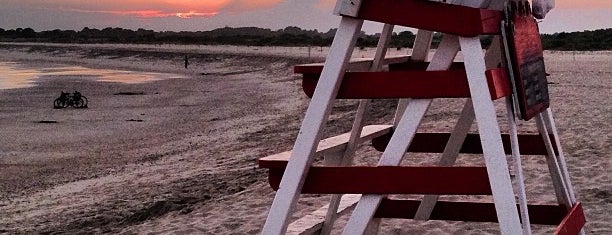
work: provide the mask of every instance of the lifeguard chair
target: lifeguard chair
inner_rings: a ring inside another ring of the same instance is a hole
[[[452,4],[422,0],[339,0],[334,11],[343,18],[325,63],[295,66],[295,72],[303,74],[303,89],[312,99],[292,150],[259,159],[260,167],[269,169],[269,182],[277,192],[263,230],[263,234],[329,234],[337,217],[353,211],[342,234],[363,234],[377,231],[379,218],[498,222],[502,234],[531,234],[531,223],[557,226],[554,234],[579,234],[585,223],[583,211],[574,194],[552,113],[549,107],[547,86],[537,26],[526,1],[516,1],[504,8],[503,1],[457,0]],[[558,203],[554,205],[527,205],[520,155],[545,155]],[[468,98],[455,127],[448,133],[417,132],[418,128],[434,98]],[[335,99],[360,99],[352,132],[322,140],[321,135]],[[384,23],[375,58],[368,60],[349,60],[364,20]],[[393,125],[364,125],[364,114],[371,99],[400,99]],[[418,28],[417,35],[411,56],[385,58],[394,25]],[[300,193],[333,194],[330,204],[290,224],[289,219]],[[358,144],[371,140],[374,147],[383,152],[377,166],[351,166],[352,160]],[[399,166],[407,152],[441,153],[439,166]],[[484,167],[463,167],[453,166],[459,153],[484,155]],[[493,202],[438,201],[438,195],[492,195]],[[509,133],[501,133],[493,100],[505,98]],[[515,120],[517,116],[525,121],[535,119],[539,134],[519,134]],[[443,38],[430,61],[428,57],[433,32],[442,32]],[[394,194],[411,194],[424,195],[421,200],[400,200],[387,197]],[[480,35],[495,35],[492,45],[484,54],[480,39]],[[506,154],[512,156],[515,171],[514,190]],[[469,130],[476,120],[478,133],[470,134]],[[315,157],[324,157],[323,165],[313,164]],[[454,62],[461,50],[464,62]]]

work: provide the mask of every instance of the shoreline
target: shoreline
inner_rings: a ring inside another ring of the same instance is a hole
[[[267,184],[267,171],[255,168],[257,158],[291,149],[309,100],[301,92],[301,80],[291,72],[294,64],[308,62],[308,58],[281,55],[259,56],[210,52],[193,57],[193,72],[181,70],[184,50],[169,53],[131,50],[119,46],[102,49],[73,47],[7,46],[0,44],[0,60],[13,59],[28,63],[55,63],[102,68],[123,68],[133,71],[181,71],[185,78],[169,79],[137,84],[103,83],[77,77],[40,79],[35,87],[0,90],[0,136],[7,137],[0,146],[0,233],[20,234],[41,233],[125,233],[258,234],[262,226],[275,193]],[[612,225],[606,221],[612,206],[610,145],[612,112],[609,91],[612,87],[612,52],[574,54],[568,53],[546,53],[546,65],[551,74],[550,86],[552,103],[574,186],[587,216],[586,232],[597,234],[612,233]],[[497,224],[481,223],[458,223],[385,220],[380,234],[401,233],[445,234],[465,232],[497,233]],[[541,157],[526,157],[524,162],[530,201],[552,203],[556,201]],[[452,126],[462,103],[436,100],[422,128],[428,131],[444,131]],[[62,87],[82,87],[81,92],[89,98],[91,108],[54,110],[51,102]],[[339,101],[332,115],[332,128],[324,134],[333,135],[347,131],[356,106],[355,101]],[[326,203],[328,196],[304,195],[298,205],[295,217],[304,215]],[[394,108],[394,102],[375,102],[372,123],[389,122],[393,115],[384,111]],[[357,161],[361,164],[374,164],[379,154],[365,144],[359,148]],[[434,155],[407,159],[406,164],[433,164],[438,160]],[[460,165],[481,164],[472,158],[460,158]],[[552,228],[536,226],[535,234],[548,234]],[[521,131],[533,131],[534,124],[522,124]]]

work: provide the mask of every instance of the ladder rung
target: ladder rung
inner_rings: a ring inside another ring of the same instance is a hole
[[[314,157],[324,156],[323,155],[344,150],[346,147],[350,138],[350,132],[322,140],[319,143]],[[286,151],[258,159],[259,168],[272,168],[285,167],[291,155],[292,151]],[[369,125],[363,127],[360,139],[360,143],[374,139],[390,132],[392,127],[391,125]]]
[[[430,220],[468,221],[472,222],[498,222],[495,207],[493,203],[465,202],[438,201],[431,214]],[[381,203],[375,215],[378,218],[390,218],[413,219],[420,204],[420,200],[405,200],[391,199],[385,198]],[[551,225],[559,225],[563,226],[562,221],[566,216],[574,216],[572,212],[568,213],[564,205],[528,205],[530,221],[532,224]],[[582,212],[581,207],[578,211]]]
[[[486,167],[422,167],[388,166],[368,167],[362,166],[342,167],[312,166],[309,170],[301,193],[310,194],[425,194],[448,195],[490,195],[491,192]],[[274,190],[278,189],[285,167],[281,168],[269,168],[269,183]]]
[[[464,70],[455,69],[446,71],[402,71],[380,72],[346,72],[343,79],[337,95],[337,99],[378,99],[409,98],[419,98],[423,99],[432,98],[470,98],[470,91],[467,81],[467,77]],[[487,72],[487,80],[489,84],[492,99],[498,99],[510,95],[512,91],[504,68],[497,68]],[[307,96],[312,97],[318,81],[320,74],[306,73],[303,77],[302,87]]]
[[[350,61],[347,65],[347,71],[367,71],[371,66],[374,58],[355,58]],[[314,73],[319,74],[323,71],[324,63],[313,63],[311,64],[302,64],[294,66],[294,73],[303,74],[310,73]],[[410,60],[411,56],[406,56],[402,56],[386,57],[383,61],[383,65],[406,64],[414,64],[416,63]],[[419,62],[422,64],[429,64],[426,62]]]
[[[439,32],[468,37],[472,37],[484,34],[499,34],[501,25],[502,13],[501,11],[488,10],[421,0],[361,0],[361,6],[357,18],[373,21]]]
[[[450,137],[450,133],[417,133],[414,138],[407,152],[434,153],[442,153]],[[547,151],[541,136],[538,134],[519,134],[519,144],[521,155],[547,155]],[[468,134],[459,153],[472,154],[481,154],[483,153],[479,134]],[[392,135],[392,133],[387,134],[373,139],[371,144],[379,151],[384,151]],[[502,134],[502,140],[506,154],[511,154],[510,136],[507,134]],[[557,152],[557,148],[553,140],[553,146],[556,153]],[[554,139],[554,135],[550,135],[550,139]]]
[[[325,222],[325,218],[327,214],[329,208],[329,204],[324,206],[303,217],[292,222],[288,227],[286,234],[319,234]],[[347,194],[343,195],[338,208],[336,212],[336,216],[340,217],[350,213],[361,197],[361,195],[355,194]]]

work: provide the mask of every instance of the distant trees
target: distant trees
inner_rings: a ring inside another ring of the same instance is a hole
[[[612,28],[607,29],[603,29],[591,31],[575,32],[567,33],[563,32],[550,35],[542,35],[543,47],[552,50],[575,50],[579,51],[590,50],[612,50]]]
[[[34,38],[38,35],[37,34],[32,28],[24,28],[26,29],[21,28],[17,28],[13,30],[8,30],[0,29],[0,39],[6,38],[13,39],[29,39]]]
[[[140,28],[136,30],[117,28],[94,29],[86,27],[79,31],[69,30],[53,30],[37,32],[30,28],[0,29],[0,41],[25,42],[87,43],[128,43],[151,44],[167,43],[178,44],[227,45],[268,46],[330,46],[337,29],[332,29],[326,32],[319,32],[315,30],[306,30],[293,26],[275,30],[252,27],[246,27],[236,28],[226,27],[208,31],[186,32],[175,32],[167,31],[157,32]],[[548,50],[612,50],[612,28],[592,31],[565,33],[557,33],[550,35],[542,35],[543,47]],[[390,44],[391,47],[404,48],[412,48],[416,35],[408,30],[400,33],[393,33]],[[357,42],[357,47],[376,47],[380,34],[371,35],[361,32]],[[442,38],[439,34],[435,34],[432,42],[435,48]],[[491,37],[482,36],[481,41],[486,45],[491,44]]]

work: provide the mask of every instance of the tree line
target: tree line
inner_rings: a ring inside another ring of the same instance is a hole
[[[184,44],[217,45],[273,46],[330,46],[337,29],[331,29],[326,32],[320,32],[316,30],[307,30],[292,26],[283,29],[275,30],[253,27],[242,27],[236,28],[226,27],[208,31],[187,32],[157,31],[142,29],[135,30],[119,28],[94,29],[86,27],[79,31],[58,29],[38,32],[30,28],[20,28],[7,30],[0,28],[0,41],[11,42],[42,42],[65,43],[123,43],[146,44]],[[542,34],[542,43],[545,50],[612,50],[612,28],[598,30],[566,33]],[[415,34],[409,31],[392,34],[390,46],[400,48],[411,48],[414,42]],[[362,31],[357,43],[357,47],[375,47],[378,41],[379,34],[369,35]],[[482,40],[485,45],[490,44],[492,37],[483,35]],[[441,39],[440,35],[435,35],[433,40],[434,48]]]

